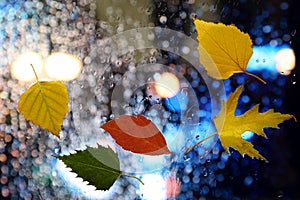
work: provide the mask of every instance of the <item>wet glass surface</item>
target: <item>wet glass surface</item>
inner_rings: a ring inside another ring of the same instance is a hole
[[[299,182],[299,158],[298,154],[299,124],[290,121],[280,125],[280,130],[266,129],[268,140],[248,133],[242,136],[252,142],[262,155],[268,158],[268,163],[241,155],[232,149],[230,157],[223,149],[216,137],[212,137],[187,155],[182,153],[189,147],[215,131],[211,121],[220,108],[221,101],[238,86],[247,81],[237,112],[240,115],[257,103],[261,103],[260,112],[272,108],[280,112],[294,114],[299,120],[299,64],[292,70],[285,68],[277,69],[275,55],[284,48],[293,48],[297,59],[299,55],[299,18],[296,1],[288,0],[273,1],[247,0],[171,0],[159,1],[117,0],[37,1],[0,1],[0,169],[1,199],[170,199],[296,199],[300,197],[297,186]],[[60,140],[28,121],[17,112],[17,104],[21,93],[31,84],[17,81],[10,72],[10,65],[19,55],[30,51],[38,52],[44,59],[53,52],[66,52],[77,56],[83,61],[83,68],[79,77],[73,81],[66,82],[70,95],[70,111],[64,121]],[[193,23],[194,18],[235,25],[243,31],[249,33],[254,45],[254,54],[248,66],[248,70],[258,75],[269,83],[265,86],[242,74],[236,75],[225,81],[214,80],[207,75],[198,61],[196,33]],[[90,146],[95,146],[97,142],[101,144],[110,144],[115,147],[119,157],[122,171],[137,175],[146,183],[144,187],[136,180],[123,177],[119,178],[109,191],[96,191],[81,180],[53,156],[65,154]],[[163,156],[153,157],[137,155],[122,149],[98,126],[123,114],[143,114],[153,121],[163,133],[172,151],[176,153],[173,157]],[[155,80],[165,72],[176,74],[180,83],[180,90],[174,97],[163,98],[153,89]]]

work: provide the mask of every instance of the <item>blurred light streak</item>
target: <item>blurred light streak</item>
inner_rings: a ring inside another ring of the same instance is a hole
[[[295,65],[295,57],[293,51],[288,45],[284,45],[276,47],[270,45],[266,45],[264,46],[253,46],[253,54],[248,63],[247,68],[248,71],[261,71],[266,70],[272,72],[278,72],[278,74],[288,75]]]

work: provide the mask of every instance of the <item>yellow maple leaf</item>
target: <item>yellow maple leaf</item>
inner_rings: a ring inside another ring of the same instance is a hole
[[[249,35],[240,31],[236,26],[232,25],[227,25],[220,23],[205,22],[205,21],[196,19],[194,22],[198,36],[199,45],[198,49],[200,57],[200,62],[204,67],[207,71],[208,75],[216,79],[227,79],[235,73],[245,73],[254,77],[265,83],[262,79],[255,75],[250,73],[246,72],[246,68],[249,60],[253,53],[251,37]]]
[[[19,111],[23,114],[26,119],[32,121],[34,124],[46,129],[52,133],[59,138],[59,132],[61,128],[65,114],[68,112],[68,100],[69,100],[67,88],[62,82],[54,81],[56,82],[39,82],[37,78],[37,82],[33,85],[20,96],[20,100],[18,106]]]
[[[214,118],[214,122],[222,145],[228,154],[229,152],[229,146],[235,149],[242,155],[246,154],[252,157],[258,158],[266,161],[266,158],[261,155],[255,148],[254,150],[252,143],[242,139],[241,135],[247,131],[251,131],[263,137],[267,138],[266,134],[264,133],[263,128],[269,127],[274,128],[279,128],[278,125],[286,120],[293,118],[296,120],[294,116],[289,114],[282,114],[271,109],[263,113],[259,113],[259,104],[255,105],[254,107],[247,111],[243,114],[239,116],[235,116],[235,111],[238,103],[238,99],[242,92],[243,84],[234,92],[229,96],[227,101],[222,103],[222,107],[219,114]]]

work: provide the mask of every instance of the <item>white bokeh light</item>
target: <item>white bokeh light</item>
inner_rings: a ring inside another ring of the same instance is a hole
[[[60,52],[56,52],[58,53],[54,53],[47,57],[47,58],[45,62],[45,69],[47,74],[50,79],[54,80],[58,80],[67,81],[76,79],[79,75],[81,71],[82,67],[82,63],[80,59],[74,55]]]
[[[145,174],[147,175],[143,175],[141,179],[144,183],[145,184],[140,186],[140,191],[143,197],[143,200],[165,200],[166,198],[166,183],[162,176],[159,174]]]
[[[29,53],[25,53],[16,58],[16,60],[12,63],[11,68],[12,76],[20,81],[28,82],[36,79],[33,69],[32,68],[32,65],[39,79],[43,71],[43,60],[41,56],[37,53],[33,52],[27,52]]]
[[[277,71],[282,74],[287,75],[289,75],[294,68],[295,68],[296,60],[295,55],[293,50],[289,48],[284,48],[277,52],[276,56],[275,54],[276,67]]]
[[[180,87],[179,81],[177,77],[173,74],[168,72],[164,72],[155,82],[155,89],[158,95],[163,98],[169,98],[175,96],[178,91]]]

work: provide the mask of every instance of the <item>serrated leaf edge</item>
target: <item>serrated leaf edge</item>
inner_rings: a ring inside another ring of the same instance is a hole
[[[87,184],[90,185],[95,186],[92,184],[90,184],[90,182],[86,180],[82,177],[77,174],[77,172],[73,171],[72,167],[71,167],[66,164],[65,163],[62,158],[64,156],[76,155],[79,152],[85,151],[89,149],[87,148],[92,148],[96,149],[100,147],[109,149],[113,151],[113,149],[108,146],[107,147],[99,145],[96,147],[86,146],[86,149],[77,150],[76,149],[74,153],[69,152],[69,153],[64,155],[58,156],[52,156],[58,159],[64,163],[67,167],[68,168],[72,170],[70,171],[76,174],[76,178],[82,178],[84,182],[85,181],[89,183]],[[144,182],[139,178],[135,176],[127,174],[124,174],[120,171],[122,170],[117,170],[113,171],[115,169],[108,167],[113,170],[111,171],[106,169],[103,169],[104,171],[113,172],[113,173],[118,175],[118,178],[122,176],[132,178],[138,180],[143,186],[144,184]],[[101,169],[102,171],[102,168],[94,167],[95,166],[86,165],[85,163],[79,162],[87,166],[89,166],[93,168]]]

